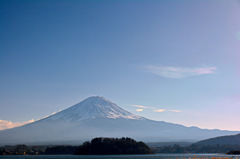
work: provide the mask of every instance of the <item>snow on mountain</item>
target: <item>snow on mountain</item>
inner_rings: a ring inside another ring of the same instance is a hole
[[[140,116],[136,115],[135,115],[121,108],[115,104],[108,100],[102,97],[98,96],[93,96],[95,97],[90,97],[79,103],[71,107],[53,115],[45,119],[46,120],[63,120],[71,122],[71,121],[75,122],[84,120],[88,119],[103,118],[122,119],[129,119],[144,120],[146,119]]]

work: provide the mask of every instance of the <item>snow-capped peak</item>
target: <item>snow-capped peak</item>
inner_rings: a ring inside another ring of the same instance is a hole
[[[88,98],[77,104],[71,107],[53,115],[47,118],[46,120],[58,120],[75,121],[79,121],[88,119],[101,118],[110,118],[115,119],[119,118],[124,119],[129,119],[142,120],[146,119],[140,116],[136,115],[135,115],[121,108],[115,104],[108,100],[102,97],[98,96],[94,96]]]

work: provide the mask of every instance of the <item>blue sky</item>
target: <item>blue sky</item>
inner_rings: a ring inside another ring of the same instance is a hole
[[[94,95],[102,96],[112,101],[128,111],[151,119],[172,122],[190,126],[197,126],[203,128],[216,129],[240,130],[239,122],[240,106],[240,20],[240,0],[184,0],[180,1],[176,0],[142,0],[138,1],[134,0],[112,1],[108,0],[74,1],[8,1],[2,0],[0,4],[0,110],[0,127],[14,126],[31,121],[39,119],[75,104],[88,97]]]

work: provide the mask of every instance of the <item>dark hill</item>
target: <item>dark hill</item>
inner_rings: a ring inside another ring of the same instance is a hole
[[[240,134],[236,134],[238,135],[223,136],[212,138],[200,141],[195,144],[204,145],[240,145]]]
[[[75,155],[105,155],[124,154],[151,154],[152,152],[151,150],[145,143],[141,142],[137,142],[134,140],[130,138],[95,138],[90,141],[92,142],[86,142],[82,145],[78,147],[75,153]]]

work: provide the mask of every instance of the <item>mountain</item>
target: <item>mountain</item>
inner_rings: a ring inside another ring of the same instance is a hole
[[[196,144],[203,145],[240,145],[240,134],[235,135],[223,136],[222,136],[208,139],[197,142]]]
[[[76,122],[89,119],[101,118],[116,119],[127,119],[144,120],[145,118],[133,114],[121,108],[115,104],[108,100],[102,97],[97,96],[95,97],[90,97],[83,101],[75,105],[56,114],[51,116],[44,120],[51,121],[53,121],[62,120],[70,122]]]
[[[84,141],[97,137],[129,137],[147,142],[173,142],[196,141],[219,136],[236,134],[240,132],[232,131],[212,130],[202,129],[195,127],[186,127],[182,125],[164,122],[165,121],[154,121],[131,113],[121,108],[103,97],[96,96],[94,97],[90,97],[75,105],[69,108],[41,120],[19,127],[0,131],[0,145],[13,144],[78,144]]]

